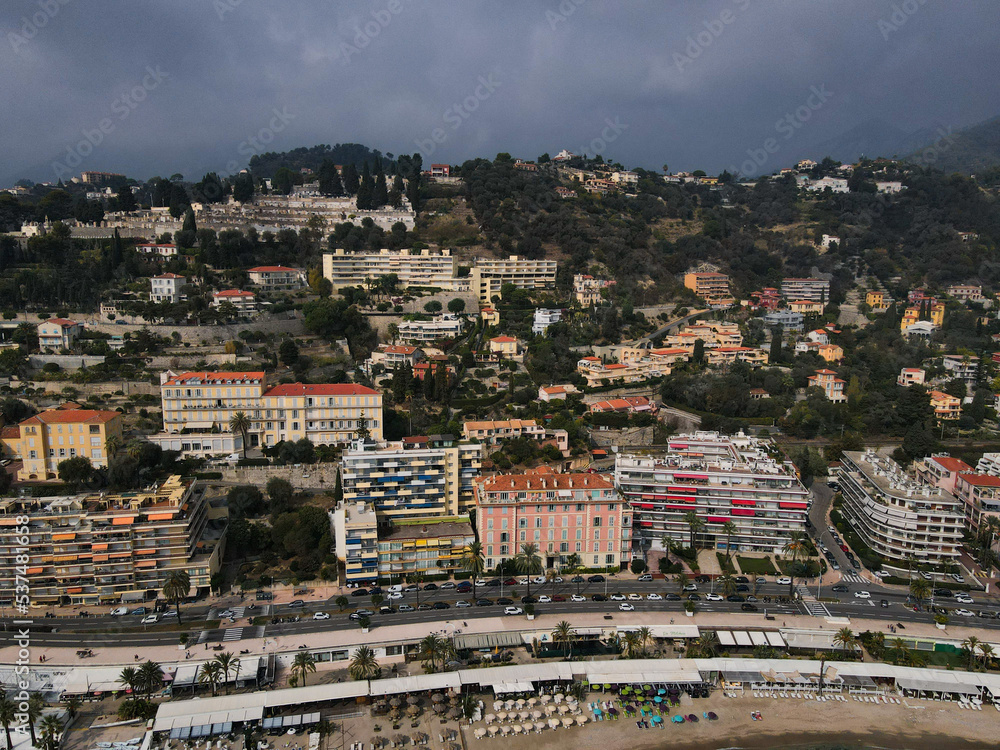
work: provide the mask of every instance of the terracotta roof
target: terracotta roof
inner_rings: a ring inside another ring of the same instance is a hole
[[[199,372],[187,372],[178,374],[168,380],[164,385],[171,386],[187,384],[190,380],[198,380],[204,385],[232,384],[254,380],[263,381],[266,374],[262,371],[234,372],[217,372],[201,371]]]
[[[157,279],[176,279],[185,278],[185,277],[175,273],[167,273],[153,277]]]
[[[75,321],[61,318],[53,318],[41,322],[41,324],[50,323],[58,325],[63,327],[68,326],[74,326],[79,324]]]
[[[252,297],[256,296],[252,292],[233,289],[228,289],[215,292],[214,297]]]
[[[295,272],[297,269],[281,266],[260,266],[249,269],[247,273],[258,272]]]
[[[565,386],[551,386],[549,387],[544,387],[540,390],[548,394],[554,394],[566,392]]]
[[[815,370],[816,374],[829,375],[835,375],[836,373],[837,372],[827,369],[822,369],[818,370]]]
[[[951,400],[958,401],[959,399],[943,392],[935,390],[932,390],[927,393],[933,402],[935,400],[940,401],[945,400],[943,401]]]
[[[989,486],[1000,487],[1000,477],[996,477],[991,475],[968,472],[962,472],[959,477],[965,482],[974,486]]]
[[[0,429],[0,438],[7,439],[11,439],[18,438],[20,435],[19,425],[8,425]]]
[[[387,345],[381,348],[381,351],[385,353],[401,354],[405,354],[407,355],[412,354],[417,351],[417,347],[402,345]]]
[[[568,489],[611,489],[615,486],[610,480],[602,476],[590,473],[558,474],[551,472],[529,471],[522,474],[512,475],[499,475],[488,478],[481,485],[484,492],[524,491],[531,490],[542,492],[547,490]]]
[[[120,413],[115,411],[87,410],[72,409],[68,410],[57,409],[41,413],[22,421],[20,425],[43,424],[89,423],[103,423],[108,422],[115,418],[120,417]]]
[[[308,384],[294,383],[274,386],[262,395],[266,396],[318,396],[369,395],[379,395],[379,391],[352,383],[334,384]]]
[[[504,343],[510,343],[517,342],[516,338],[508,336],[498,336],[490,339],[491,342]]]
[[[968,472],[973,470],[973,467],[961,460],[953,457],[941,456],[933,456],[929,459],[937,463],[948,472]]]

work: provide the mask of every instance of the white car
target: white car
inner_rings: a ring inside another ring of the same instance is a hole
[[[404,595],[400,592],[391,592],[387,594],[386,599],[389,600],[397,600],[402,599]]]
[[[142,618],[141,624],[145,625],[150,624],[157,624],[159,617],[155,614],[149,614]]]
[[[403,590],[403,585],[401,584],[390,585],[386,590],[387,594],[392,595],[390,594],[401,593]]]
[[[870,592],[866,591],[857,591],[853,594],[855,598],[863,599],[867,600],[871,598]]]
[[[536,577],[532,579],[532,583],[538,584],[542,584],[546,583],[547,578],[546,580],[545,576],[536,576]]]
[[[957,603],[973,605],[974,601],[971,597],[963,595],[956,595],[955,600]]]
[[[888,576],[888,573],[884,572],[886,571],[873,571],[872,573],[875,577],[880,578],[880,579]]]
[[[624,603],[619,604],[619,611],[634,611],[635,609],[633,604],[626,602],[622,602]]]
[[[316,612],[313,616],[313,620],[326,620],[330,619],[330,615],[325,612]]]
[[[791,585],[791,578],[786,576],[783,576],[776,578],[775,583],[782,585]]]
[[[964,617],[973,617],[974,613],[967,609],[962,608],[960,609],[953,610],[953,614]]]
[[[527,585],[530,579],[526,577],[522,577],[517,579],[518,586],[519,585]]]
[[[454,604],[455,608],[467,608],[472,607],[468,600],[459,600]]]
[[[964,577],[962,575],[958,574],[950,574],[952,579],[957,582],[960,583],[964,583],[965,581]]]
[[[574,594],[570,596],[570,601],[575,602],[585,602],[588,600],[583,596],[578,594]]]
[[[623,594],[619,593],[611,594],[609,598],[613,601],[625,601],[627,597]]]
[[[484,587],[487,585],[487,581],[484,579],[478,578],[475,582],[475,586],[480,587]]]
[[[684,591],[691,592],[697,591],[699,589],[695,583],[687,583],[683,588]]]
[[[642,601],[643,599],[642,595],[641,595],[637,593],[630,593],[628,596],[628,600],[633,601]]]
[[[110,615],[115,617],[127,615],[130,609],[126,606],[121,606],[115,608],[111,610]]]
[[[511,606],[507,606],[504,610],[504,615],[510,615],[510,616],[523,614],[523,611],[521,607]]]
[[[704,598],[708,601],[723,601],[724,597],[721,595],[713,593],[707,593]]]
[[[538,598],[538,603],[551,603],[552,599],[549,595],[540,595]]]
[[[837,534],[837,530],[834,526],[830,525],[829,527],[828,525],[828,531],[832,534]]]
[[[553,584],[554,583],[563,583],[564,579],[560,576],[557,576],[552,579]]]
[[[651,601],[662,601],[663,597],[657,593],[649,593],[646,598]]]

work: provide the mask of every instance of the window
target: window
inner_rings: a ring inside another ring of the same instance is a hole
[[[518,528],[527,528],[527,518],[518,518]]]
[[[600,539],[600,529],[596,528],[594,530],[594,539]]]
[[[492,544],[493,540],[493,532],[488,532],[487,535],[487,542]]]
[[[601,527],[602,523],[602,518],[598,516],[593,519],[593,525],[596,529],[597,528]]]
[[[576,504],[576,511],[579,512],[583,512],[585,508],[583,504]]]
[[[504,518],[505,519],[501,519],[501,528],[505,530],[508,528],[508,519]]]
[[[90,424],[89,429],[90,434],[99,434],[100,432],[100,426],[98,425],[91,425]]]
[[[559,548],[560,553],[567,553],[568,551],[568,543],[564,542],[563,541],[560,545],[560,550]]]
[[[614,516],[609,516],[608,521],[608,526],[612,528],[615,524],[614,523]]]
[[[542,526],[542,522],[543,518],[539,517],[534,518],[535,524],[534,523],[535,528],[541,528]]]
[[[508,533],[505,532],[501,532],[500,535],[500,543],[509,542]]]
[[[582,552],[582,543],[578,541],[575,544],[575,552],[579,553]]]
[[[519,532],[519,540],[523,542],[526,541],[526,532],[527,531],[523,530]]]
[[[614,554],[609,554],[607,555],[606,556],[606,564],[610,565],[615,563]]]
[[[487,519],[487,529],[492,531],[493,527],[493,519]]]
[[[547,506],[547,509],[549,513],[554,513],[556,510],[556,506],[551,504]]]

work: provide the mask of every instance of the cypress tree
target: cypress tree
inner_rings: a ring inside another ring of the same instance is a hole
[[[379,173],[375,180],[372,202],[372,208],[376,209],[385,206],[388,202],[388,193],[385,175]]]
[[[349,196],[353,196],[358,192],[359,184],[359,179],[357,169],[353,163],[344,165],[341,176],[345,193]]]
[[[372,177],[367,162],[365,162],[359,186],[357,192],[356,205],[358,210],[368,210],[372,208],[374,196],[374,186]]]

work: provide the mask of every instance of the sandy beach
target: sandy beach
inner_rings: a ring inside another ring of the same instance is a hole
[[[640,729],[630,718],[609,722],[590,723],[585,726],[510,737],[476,739],[471,731],[476,727],[462,726],[467,750],[596,750],[607,750],[611,748],[717,750],[723,748],[784,748],[838,745],[914,750],[941,750],[945,748],[995,748],[1000,716],[991,706],[977,713],[961,709],[954,703],[908,700],[898,705],[881,705],[808,701],[788,699],[723,698],[716,692],[711,698],[694,701],[686,697],[676,712],[701,714],[713,710],[720,718],[712,723],[703,719],[696,724],[671,725],[668,721],[663,729]],[[763,721],[751,721],[750,711],[761,710]]]

